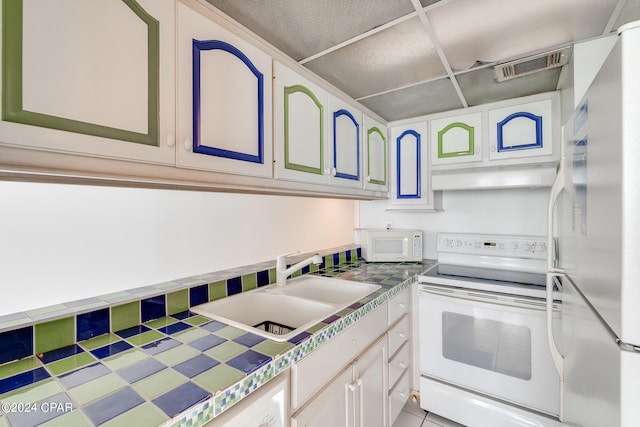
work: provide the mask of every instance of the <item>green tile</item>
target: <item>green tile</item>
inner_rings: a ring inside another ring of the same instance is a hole
[[[172,337],[184,343],[188,343],[193,341],[199,338],[201,338],[210,334],[209,332],[200,328],[191,328],[172,335]]]
[[[187,288],[182,290],[167,294],[167,314],[170,315],[178,313],[183,312],[189,309],[189,294]]]
[[[77,343],[82,347],[87,350],[92,350],[121,340],[121,338],[113,334],[109,333],[108,334],[104,334],[94,338],[84,341]]]
[[[224,389],[240,380],[246,376],[245,373],[239,370],[225,364],[220,364],[193,378],[192,381],[199,385],[208,391],[215,394],[218,391]]]
[[[100,398],[125,387],[129,384],[115,373],[111,373],[90,381],[71,389],[68,392],[79,405],[83,406]]]
[[[215,332],[215,334],[219,336],[230,340],[232,339],[240,336],[246,334],[246,331],[244,331],[238,328],[236,328],[232,326],[227,326]]]
[[[185,345],[180,345],[156,355],[155,358],[166,365],[170,366],[174,366],[182,362],[192,358],[202,353],[191,346]]]
[[[70,426],[77,427],[93,427],[93,425],[86,417],[81,410],[75,410],[59,416],[43,424],[38,425],[41,427],[66,427]]]
[[[306,331],[312,334],[326,327],[327,325],[327,324],[320,322],[306,329]]]
[[[350,308],[346,308],[336,313],[337,316],[343,317],[353,312],[354,310]]]
[[[47,364],[47,368],[53,376],[57,376],[69,371],[88,365],[91,363],[96,362],[96,358],[94,358],[89,352],[84,352],[70,357],[66,358]]]
[[[232,341],[228,341],[206,351],[205,354],[210,356],[217,360],[222,361],[226,361],[248,350],[246,346],[241,345]]]
[[[126,304],[115,306],[111,308],[111,330],[116,332],[125,329],[135,326],[140,324],[140,301],[134,301]]]
[[[113,371],[133,364],[144,359],[148,358],[149,356],[141,350],[135,349],[135,350],[124,352],[103,360],[100,362]]]
[[[271,284],[276,283],[277,279],[276,269],[275,268],[271,268],[270,270],[269,268],[269,283]]]
[[[141,427],[155,427],[167,421],[169,418],[152,404],[150,403],[144,403],[116,417],[101,425],[101,427],[128,427],[132,426]]]
[[[74,323],[75,317],[68,317],[35,325],[35,353],[38,354],[57,349],[74,344],[75,342],[75,327]]]
[[[252,347],[252,349],[261,353],[271,356],[272,358],[276,356],[284,353],[290,349],[294,347],[294,345],[288,342],[277,342],[269,340],[266,340]]]
[[[164,317],[156,319],[155,319],[145,323],[143,324],[152,328],[158,328],[172,324],[178,322],[178,320],[174,318],[170,317]]]
[[[209,301],[211,301],[226,297],[227,296],[226,289],[226,281],[221,281],[216,282],[212,283],[209,283]]]
[[[160,332],[156,330],[150,330],[141,334],[135,335],[131,337],[124,339],[134,345],[138,346],[142,346],[146,344],[159,339],[166,336]]]
[[[309,265],[309,271],[310,273],[314,273],[318,271],[319,269],[319,265],[313,263]]]
[[[2,403],[31,403],[39,401],[55,395],[63,391],[62,387],[53,379],[49,379],[37,383],[33,385],[19,390],[2,397]]]
[[[0,365],[0,379],[15,375],[19,373],[34,369],[43,366],[42,362],[35,356],[32,356],[27,358],[12,362]]]
[[[172,369],[165,369],[139,381],[134,384],[134,388],[141,392],[145,396],[149,399],[153,399],[189,381],[185,376]]]
[[[242,282],[242,288],[243,292],[257,288],[257,277],[256,273],[250,273],[252,274],[243,275],[241,280]]]
[[[183,322],[184,322],[195,326],[203,324],[211,321],[212,320],[203,316],[197,315],[184,319]]]

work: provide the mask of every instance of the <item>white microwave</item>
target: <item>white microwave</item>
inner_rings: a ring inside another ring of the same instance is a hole
[[[422,232],[418,230],[405,230],[361,229],[361,252],[362,256],[366,261],[373,262],[388,262],[419,261],[423,261],[423,249]]]

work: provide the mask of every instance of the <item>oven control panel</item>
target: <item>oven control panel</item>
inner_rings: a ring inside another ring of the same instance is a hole
[[[465,234],[451,234],[447,233],[438,235],[437,250],[440,252],[462,254],[525,258],[546,259],[547,255],[547,241],[545,237],[493,235]]]

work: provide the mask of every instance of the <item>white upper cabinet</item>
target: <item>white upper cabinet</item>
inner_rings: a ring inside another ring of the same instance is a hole
[[[322,184],[326,184],[328,180],[325,169],[329,167],[326,161],[327,155],[327,129],[326,112],[328,96],[326,91],[279,62],[274,61],[275,149],[275,178]]]
[[[329,170],[330,184],[345,187],[362,188],[363,184],[362,173],[362,145],[361,141],[362,129],[362,113],[350,105],[330,94],[329,99]]]
[[[388,143],[387,126],[365,115],[364,118],[364,151],[365,155],[364,188],[368,190],[388,191]]]
[[[111,158],[122,158],[153,163],[173,164],[175,160],[174,19],[174,2],[170,0],[151,0],[100,2],[89,2],[82,0],[13,0],[3,2],[2,33],[4,48],[2,70],[2,120],[0,124],[0,145]],[[23,151],[18,163],[30,164],[29,151]]]
[[[457,115],[440,118],[435,118],[431,120],[431,138],[432,164],[436,165],[455,164],[482,161],[482,112],[476,112],[474,113]]]
[[[177,36],[178,68],[178,133],[177,160],[178,166],[236,174],[272,177],[272,95],[272,61],[270,56],[214,22],[216,17],[211,10],[201,5],[194,5],[196,10],[178,2]]]

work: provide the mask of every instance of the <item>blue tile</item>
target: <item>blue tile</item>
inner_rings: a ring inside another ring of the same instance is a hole
[[[226,362],[226,364],[231,366],[244,372],[248,374],[270,361],[271,357],[259,353],[252,350],[249,350],[245,352]]]
[[[198,315],[189,311],[184,311],[179,313],[173,314],[170,316],[172,317],[179,320],[183,320]]]
[[[323,323],[330,324],[336,321],[341,318],[341,317],[337,315],[333,315],[327,318],[322,321]]]
[[[96,363],[59,376],[58,378],[63,385],[68,389],[72,388],[110,373],[111,371],[105,366],[100,363]]]
[[[189,289],[189,294],[190,300],[189,307],[191,307],[208,302],[209,301],[208,288],[208,284],[204,284],[199,286],[193,287]]]
[[[110,330],[109,324],[110,320],[109,313],[109,308],[102,309],[90,312],[76,315],[76,341],[82,341],[101,335],[108,333]]]
[[[301,271],[302,274],[306,274],[310,272],[310,266],[306,266],[302,268]]]
[[[351,250],[347,250],[346,252],[345,250],[346,260],[349,264],[352,260],[352,252]]]
[[[233,341],[246,346],[248,347],[252,347],[257,344],[265,340],[267,338],[250,333],[247,333],[245,334],[240,336],[233,339]]]
[[[191,325],[182,322],[178,322],[173,324],[159,328],[158,329],[159,331],[169,335],[179,332],[192,327]]]
[[[68,357],[84,352],[82,348],[76,344],[74,344],[69,346],[43,353],[40,358],[42,362],[46,364]]]
[[[165,295],[159,295],[157,296],[141,300],[141,319],[143,323],[148,321],[166,316],[166,300]]]
[[[230,296],[242,292],[242,290],[241,277],[235,277],[237,278],[228,279],[227,282],[227,295]]]
[[[127,350],[133,347],[132,345],[124,341],[118,341],[118,342],[110,344],[106,346],[90,351],[94,356],[100,359],[106,358]]]
[[[162,339],[161,339],[145,345],[141,347],[145,352],[151,355],[155,355],[170,349],[179,345],[180,345],[180,341],[167,337]]]
[[[28,427],[37,426],[64,414],[71,411],[75,406],[67,394],[62,392],[37,402],[20,402],[26,404],[31,410],[12,412],[6,416],[13,426]]]
[[[203,352],[223,343],[227,341],[226,339],[219,337],[215,335],[211,334],[198,339],[188,344],[189,345]]]
[[[166,365],[153,358],[149,358],[119,370],[116,372],[124,379],[130,383],[133,383],[149,376],[166,368]]]
[[[210,322],[200,325],[200,327],[210,332],[214,332],[227,326],[229,326],[225,324],[214,320]]]
[[[360,303],[359,301],[348,306],[348,308],[355,310],[363,306],[365,304]]]
[[[361,247],[357,247],[359,248],[356,248],[356,253],[358,258],[361,258],[362,256],[361,251]]]
[[[340,253],[334,253],[333,255],[332,253],[333,265],[336,266],[340,265]]]
[[[110,395],[88,405],[83,408],[84,412],[93,423],[95,425],[100,425],[137,406],[144,403],[144,399],[135,392],[131,387],[127,387]]]
[[[172,367],[177,371],[190,378],[192,378],[218,365],[220,362],[217,361],[203,354],[202,354],[181,363]]]
[[[150,330],[150,328],[146,326],[142,325],[138,325],[138,326],[131,327],[114,333],[122,338],[129,338],[133,336],[138,335]]]
[[[0,395],[7,392],[15,390],[24,386],[38,382],[49,377],[49,375],[44,367],[41,367],[34,370],[25,372],[0,380]]]
[[[170,417],[174,417],[177,414],[179,414],[190,407],[208,398],[211,394],[198,386],[192,382],[188,382],[160,396],[152,401],[159,408]]]
[[[288,342],[292,343],[297,345],[298,344],[310,336],[312,335],[308,332],[304,331],[299,334],[295,336],[288,340]]]
[[[270,283],[270,281],[269,270],[265,270],[257,272],[257,286],[259,287],[267,285],[271,284]]]
[[[0,365],[11,361],[18,360],[33,355],[34,351],[33,326],[27,327],[2,333],[0,333]]]

